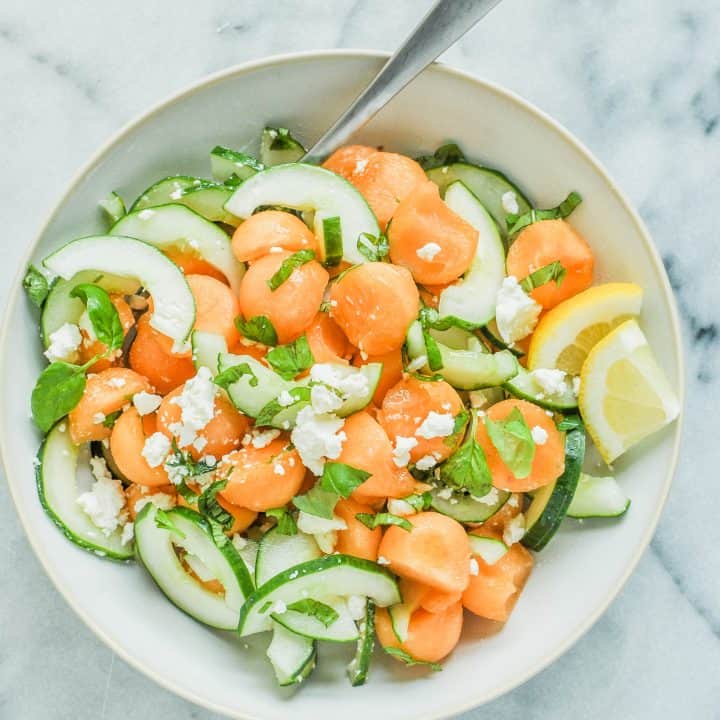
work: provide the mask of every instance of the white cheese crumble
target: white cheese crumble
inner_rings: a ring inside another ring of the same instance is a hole
[[[88,313],[86,309],[81,315],[78,320],[77,324],[79,329],[85,333],[89,342],[93,342],[98,339]]]
[[[531,376],[536,384],[539,386],[543,393],[549,396],[557,396],[562,394],[566,391],[565,372],[558,369],[551,369],[539,368],[531,371]]]
[[[499,493],[498,488],[492,487],[490,491],[485,495],[481,497],[471,496],[473,500],[489,506],[495,505],[499,499]]]
[[[416,514],[418,511],[406,501],[401,499],[388,499],[387,507],[388,512],[394,515],[405,516]]]
[[[199,435],[192,443],[192,447],[199,452],[200,452],[207,446],[208,442],[206,438]]]
[[[334,460],[338,458],[342,450],[342,445],[348,436],[342,431],[344,420],[331,414],[318,414],[310,407],[305,407],[297,414],[296,425],[291,434],[291,439],[304,465],[316,475],[321,476],[326,459]]]
[[[503,533],[503,541],[509,546],[518,542],[525,536],[525,516],[521,513],[510,520],[506,526]]]
[[[154,211],[151,209],[145,209],[138,213],[138,215],[139,219],[144,220],[146,220],[150,218],[154,215]]]
[[[471,558],[469,564],[469,569],[470,575],[475,576],[479,575],[479,564],[475,558]]]
[[[105,413],[101,412],[96,412],[92,417],[93,424],[101,424],[106,420],[106,416]]]
[[[415,467],[419,470],[423,471],[428,470],[434,467],[437,463],[437,459],[433,455],[429,454],[422,457],[415,463]]]
[[[199,431],[205,428],[214,416],[215,406],[215,397],[218,387],[214,384],[211,371],[205,367],[201,367],[195,376],[186,382],[182,392],[170,401],[181,408],[181,422],[173,424],[172,432],[177,435],[179,447],[185,447],[193,443]]]
[[[137,515],[149,502],[160,509],[167,510],[174,508],[176,504],[175,498],[167,493],[160,493],[156,492],[142,497],[135,502],[134,510]]]
[[[418,445],[417,439],[413,437],[397,436],[395,439],[394,447],[392,452],[394,464],[398,467],[407,467],[410,461],[410,453],[412,449]]]
[[[329,531],[324,533],[317,533],[313,535],[316,543],[322,552],[327,555],[331,554],[334,552],[338,537],[337,536],[337,531]]]
[[[134,524],[131,522],[126,522],[123,528],[121,536],[121,544],[126,545],[130,543],[134,538]]]
[[[416,250],[416,255],[421,259],[430,262],[442,251],[442,247],[438,244],[434,242],[429,242]]]
[[[142,391],[133,395],[132,402],[141,417],[157,410],[161,403],[162,399],[161,395],[152,394],[145,391]]]
[[[445,487],[436,493],[438,498],[448,500],[452,497],[452,489],[449,487]]]
[[[269,613],[274,614],[283,614],[287,611],[287,607],[285,602],[281,600],[277,600],[270,608]]]
[[[427,355],[421,355],[409,362],[406,368],[407,372],[415,372],[422,369],[427,363]]]
[[[279,463],[275,463],[273,469],[274,474],[279,476],[283,476],[287,473],[283,465]]]
[[[282,407],[287,407],[294,404],[295,400],[289,391],[284,390],[278,395],[277,400],[278,404]]]
[[[141,453],[150,467],[158,467],[163,463],[171,449],[171,441],[161,432],[155,432],[146,439]]]
[[[361,620],[365,617],[367,601],[363,596],[352,595],[348,597],[347,602],[348,611],[352,619],[357,621]]]
[[[536,446],[541,446],[546,444],[548,438],[548,434],[546,430],[540,426],[536,425],[531,429],[531,433],[532,439]]]
[[[114,377],[107,380],[106,383],[109,387],[119,389],[125,386],[127,382],[125,378],[119,377]]]
[[[343,401],[339,394],[325,385],[321,384],[316,384],[311,387],[311,404],[315,412],[322,413],[330,413],[342,407]]]
[[[415,435],[422,438],[429,439],[440,437],[447,437],[453,433],[455,420],[451,413],[438,413],[431,410],[416,431]]]
[[[312,535],[347,529],[347,525],[343,519],[333,514],[333,519],[324,518],[300,511],[297,520],[297,527],[301,532]]]
[[[322,384],[337,391],[344,401],[355,398],[366,398],[369,393],[369,382],[365,374],[360,372],[344,372],[332,364],[326,363],[317,363],[310,369],[310,377],[312,382]]]
[[[276,429],[266,429],[268,430],[261,431],[253,430],[252,437],[250,443],[254,448],[261,449],[270,445],[280,434],[280,430]]]
[[[73,362],[78,358],[77,350],[81,343],[82,339],[78,326],[71,323],[66,323],[50,334],[50,344],[44,354],[50,362],[60,361]]]
[[[92,457],[90,461],[91,470],[95,480],[90,490],[79,495],[76,501],[91,521],[104,535],[108,536],[125,523],[127,516],[125,508],[125,498],[120,481],[114,479],[108,470],[104,459]]]
[[[366,168],[369,160],[365,158],[357,161],[353,170],[353,174],[358,174],[363,172]]]
[[[496,298],[496,321],[499,332],[503,341],[510,344],[529,335],[534,329],[541,311],[542,307],[523,291],[517,280],[514,276],[508,276],[503,281]]]
[[[385,557],[381,555],[382,556],[379,556],[377,560],[377,564],[382,566],[386,566],[390,565],[390,560],[389,560]]]
[[[504,211],[509,214],[518,214],[520,209],[518,204],[517,197],[515,193],[511,191],[506,191],[501,197],[501,203]]]

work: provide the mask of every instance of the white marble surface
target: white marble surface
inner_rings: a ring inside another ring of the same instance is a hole
[[[700,720],[720,719],[720,525],[717,521],[717,480],[720,385],[718,355],[720,254],[717,236],[717,172],[720,160],[720,10],[718,0],[508,0],[443,58],[446,62],[509,86],[560,120],[600,157],[648,222],[677,290],[687,348],[688,400],[682,457],[674,488],[654,541],[621,595],[587,636],[550,668],[510,694],[464,717],[594,719],[608,715],[631,720],[684,717]],[[19,259],[42,218],[78,166],[112,132],[151,103],[207,73],[241,61],[293,50],[336,47],[391,48],[429,3],[424,0],[203,0],[129,0],[123,3],[5,0],[0,7],[0,123],[4,241],[0,245],[0,299],[3,305]],[[0,485],[0,521],[3,570],[0,574],[0,718],[4,720],[67,719],[80,720],[203,719],[217,717],[169,694],[119,660],[86,629],[51,586],[25,540],[2,481]]]

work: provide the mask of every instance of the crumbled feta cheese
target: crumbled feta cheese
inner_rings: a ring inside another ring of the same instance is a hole
[[[479,564],[475,558],[470,558],[469,569],[470,575],[475,576],[479,575]]]
[[[282,407],[287,407],[294,404],[295,400],[289,391],[284,390],[278,395],[277,400],[278,404]]]
[[[519,506],[519,497],[517,494],[513,493],[513,495],[512,493],[507,501],[508,506],[514,508]]]
[[[395,440],[395,444],[393,450],[393,458],[394,464],[398,467],[406,467],[410,461],[410,453],[412,449],[418,445],[417,439],[413,437],[397,436]]]
[[[131,522],[126,522],[123,528],[121,536],[121,545],[126,545],[133,541],[134,535],[134,524]]]
[[[102,412],[97,412],[93,414],[92,418],[93,424],[102,424],[106,419],[106,415]]]
[[[283,465],[279,463],[275,463],[274,466],[273,470],[276,475],[280,476],[284,476],[286,473],[286,471]]]
[[[291,434],[291,439],[304,465],[316,475],[321,476],[326,459],[334,460],[338,458],[341,452],[343,442],[348,438],[342,430],[344,420],[331,414],[318,414],[310,407],[305,407],[297,414],[296,425]]]
[[[183,194],[183,190],[182,188],[178,188],[176,189],[170,193],[169,197],[172,199],[179,199]]]
[[[419,470],[423,471],[428,470],[434,467],[437,463],[437,459],[432,455],[429,454],[422,457],[415,463],[415,467]]]
[[[386,566],[390,565],[390,560],[389,560],[385,557],[381,555],[380,555],[377,560],[377,564],[382,566]]]
[[[217,460],[215,456],[210,454],[200,457],[200,461],[207,465],[208,466],[214,466],[217,464]]]
[[[310,370],[311,382],[323,384],[337,391],[344,400],[367,397],[369,393],[369,384],[368,379],[364,373],[339,370],[335,365],[327,363],[316,363]]]
[[[333,412],[341,407],[344,402],[337,392],[322,384],[316,384],[311,387],[311,404],[315,412],[320,413],[329,413]]]
[[[163,463],[171,449],[171,443],[167,436],[160,432],[155,432],[146,439],[141,453],[150,467],[158,467]]]
[[[455,420],[451,413],[438,413],[434,411],[430,411],[425,419],[417,429],[415,435],[422,438],[429,439],[440,437],[447,437],[453,433]]]
[[[338,540],[337,531],[330,531],[322,533],[317,533],[313,535],[315,541],[319,548],[324,554],[328,555],[333,553]]]
[[[347,605],[349,613],[352,619],[357,621],[361,620],[365,617],[366,611],[367,600],[364,596],[350,595],[347,600]]]
[[[368,159],[364,158],[357,161],[355,165],[353,170],[353,174],[358,174],[364,172],[366,168],[368,163]]]
[[[416,250],[416,255],[422,260],[430,262],[442,251],[442,247],[438,244],[434,242],[429,242]]]
[[[389,499],[387,503],[387,509],[389,513],[400,516],[406,516],[416,514],[417,510],[405,500],[399,499]]]
[[[497,294],[496,303],[496,321],[499,333],[504,342],[511,344],[529,335],[534,329],[541,311],[542,307],[523,291],[517,280],[514,276],[508,276],[504,280]]]
[[[125,497],[120,481],[114,479],[108,470],[103,458],[90,458],[91,470],[95,480],[90,490],[79,495],[76,501],[95,526],[107,537],[126,522]]]
[[[506,526],[503,533],[503,541],[509,546],[518,542],[525,536],[525,516],[521,513],[510,520]]]
[[[477,409],[484,408],[490,404],[487,393],[483,390],[478,390],[474,391],[470,391],[468,394],[468,397],[471,407]]]
[[[165,493],[155,492],[155,493],[143,496],[135,502],[134,510],[137,515],[149,502],[160,509],[167,510],[172,509],[176,504],[175,498],[172,496]]]
[[[531,430],[531,435],[534,442],[536,446],[541,446],[546,443],[548,438],[548,434],[546,430],[540,426],[536,425]]]
[[[541,389],[543,393],[549,396],[557,396],[562,394],[566,391],[567,387],[565,380],[566,374],[564,371],[557,369],[551,369],[539,368],[534,370],[530,374],[534,381]]]
[[[181,418],[172,431],[177,437],[179,447],[185,447],[192,444],[197,436],[198,432],[205,428],[214,416],[215,408],[215,397],[218,387],[214,384],[211,371],[205,367],[201,367],[195,376],[186,382],[182,392],[170,401],[181,408]]]
[[[77,350],[83,340],[77,325],[70,323],[66,323],[50,334],[50,344],[44,354],[50,362],[60,361],[73,362],[78,358]]]
[[[331,519],[323,518],[300,510],[297,520],[297,526],[300,531],[307,534],[315,535],[334,531],[347,529],[347,525],[343,519],[335,515]]]
[[[192,443],[193,448],[199,452],[200,452],[207,446],[208,442],[206,438],[199,435]]]
[[[89,342],[93,342],[98,339],[86,308],[79,318],[77,324],[79,329],[85,333]]]
[[[270,608],[269,612],[273,614],[283,614],[287,611],[287,607],[285,603],[281,600],[277,600]]]
[[[436,496],[441,499],[449,500],[452,495],[453,490],[449,487],[444,487],[436,493]]]
[[[125,386],[127,382],[125,378],[119,377],[112,377],[106,381],[108,386],[114,388],[119,389]]]
[[[492,487],[490,491],[485,495],[481,497],[471,496],[473,500],[489,506],[495,505],[499,499],[499,492],[496,487]]]
[[[573,393],[577,396],[579,396],[581,384],[581,380],[580,376],[574,376],[572,379],[572,387]]]
[[[422,369],[427,363],[427,355],[421,355],[409,362],[406,368],[407,372],[415,372]]]
[[[280,430],[276,429],[268,429],[262,431],[254,430],[252,434],[252,439],[250,443],[254,448],[261,449],[270,445],[280,434]]]
[[[153,210],[148,208],[149,209],[145,209],[138,213],[138,217],[142,220],[146,220],[150,218],[154,215],[154,211]]]
[[[518,204],[517,197],[515,193],[511,191],[506,191],[501,197],[501,203],[504,211],[508,214],[518,214],[520,209]]]
[[[149,414],[157,410],[161,403],[162,399],[161,395],[152,394],[145,391],[142,391],[133,395],[132,401],[140,416],[143,416]]]
[[[274,254],[280,253],[284,251],[284,248],[283,248],[279,246],[271,246],[269,249],[269,253]]]

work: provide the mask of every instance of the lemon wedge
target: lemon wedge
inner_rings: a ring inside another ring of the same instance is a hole
[[[645,337],[635,320],[629,320],[613,330],[597,343],[589,353],[582,368],[579,401],[579,408],[587,429],[604,460],[609,463],[641,440],[673,421],[679,414],[679,402],[664,373],[658,365]]]
[[[540,368],[558,368],[571,375],[579,375],[589,351],[614,328],[640,313],[643,292],[641,287],[633,283],[607,283],[592,287],[559,304],[542,317],[532,336],[528,352],[527,365],[529,370]]]

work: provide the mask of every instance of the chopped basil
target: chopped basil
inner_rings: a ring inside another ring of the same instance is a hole
[[[505,420],[495,421],[486,416],[485,421],[486,428],[491,441],[497,450],[504,463],[511,471],[515,478],[522,479],[529,476],[535,454],[535,444],[532,438],[531,432],[520,410],[515,406]],[[476,495],[481,496],[483,492]]]
[[[570,415],[563,418],[557,425],[558,431],[565,432],[578,429],[583,429],[584,427],[583,423],[581,419],[578,415]]]
[[[506,222],[508,229],[508,235],[512,237],[528,226],[536,222],[544,220],[563,219],[569,216],[582,202],[582,196],[573,190],[561,204],[554,208],[544,209],[533,209],[521,215],[509,214],[506,217]]]
[[[267,352],[266,359],[272,367],[279,375],[285,379],[293,379],[301,372],[311,367],[315,361],[308,342],[306,336],[304,334],[293,342],[285,345],[280,345]]]
[[[438,148],[432,155],[426,156],[421,156],[415,159],[425,171],[459,162],[465,162],[466,158],[456,143],[448,143]]]
[[[560,287],[567,274],[566,268],[557,260],[531,273],[520,282],[520,286],[526,293],[530,293],[534,289],[553,281],[555,282],[557,287]]]
[[[39,308],[43,305],[49,291],[49,285],[45,276],[34,266],[30,265],[24,278],[23,286],[30,301]]]
[[[386,653],[403,661],[408,666],[424,665],[429,667],[434,671],[442,671],[442,666],[438,663],[430,662],[418,660],[413,657],[403,649],[394,647],[385,647],[384,649]]]
[[[158,507],[155,514],[155,522],[157,527],[168,531],[176,535],[182,539],[186,538],[185,533],[176,526],[166,511]]]
[[[376,236],[365,232],[360,234],[357,241],[357,249],[369,262],[376,262],[384,260],[389,255],[389,241],[386,233],[381,233]]]
[[[420,311],[419,318],[424,329],[428,330],[432,329],[440,331],[446,330],[454,327],[471,332],[477,328],[477,325],[461,319],[455,316],[450,315],[440,318],[438,311],[434,308],[427,306],[423,306]]]
[[[305,249],[292,254],[281,263],[280,267],[271,277],[267,282],[268,287],[273,291],[277,290],[284,282],[290,278],[294,270],[315,259],[315,251]]]
[[[106,345],[109,351],[114,351],[122,346],[124,338],[124,333],[117,309],[113,304],[107,292],[100,286],[87,283],[76,285],[71,292],[69,296],[78,298],[84,302],[94,332],[99,341]]]
[[[376,513],[378,514],[364,513],[356,513],[355,518],[371,530],[381,526],[386,526],[395,525],[407,531],[412,531],[412,524],[405,518],[388,512]]]
[[[239,380],[244,376],[250,376],[249,384],[253,387],[258,386],[258,380],[248,363],[240,363],[240,364],[227,367],[214,378],[214,383],[226,390],[233,384]]]
[[[442,356],[438,345],[434,337],[430,334],[428,330],[423,329],[423,338],[425,346],[428,367],[433,373],[443,368]]]
[[[429,491],[421,494],[414,494],[401,499],[410,505],[417,513],[428,509],[431,507],[432,499],[432,495]]]
[[[267,127],[269,128],[265,128],[265,134],[269,136],[271,140],[269,147],[272,150],[286,150],[296,148],[301,145],[298,141],[293,138],[289,130],[289,129],[281,127],[275,128]]]
[[[372,473],[342,463],[334,462],[326,462],[323,469],[323,473],[319,483],[321,488],[326,491],[332,492],[345,498],[349,498],[353,491],[368,479]]]
[[[112,428],[117,420],[120,416],[122,414],[122,410],[118,410],[107,415],[102,422],[102,425],[107,428]]]
[[[199,512],[222,527],[225,530],[229,530],[232,526],[234,522],[233,516],[221,506],[216,497],[218,492],[226,487],[228,481],[225,477],[224,479],[214,482],[202,493],[198,499],[198,508]]]
[[[287,605],[287,610],[307,615],[315,618],[327,628],[331,625],[339,618],[339,614],[335,609],[328,605],[319,601],[309,598],[305,598]]]
[[[280,412],[300,403],[310,403],[311,389],[305,386],[300,387],[293,388],[288,391],[293,401],[290,405],[281,405],[277,399],[268,402],[260,411],[256,418],[255,423],[256,426],[264,426],[271,425],[274,419]]]
[[[278,340],[276,332],[270,320],[266,316],[260,315],[245,320],[240,316],[235,318],[235,325],[241,334],[246,338],[267,345],[276,345]]]
[[[294,518],[287,508],[282,507],[265,510],[266,516],[274,518],[276,521],[277,532],[283,535],[291,536],[297,534],[297,526]]]

